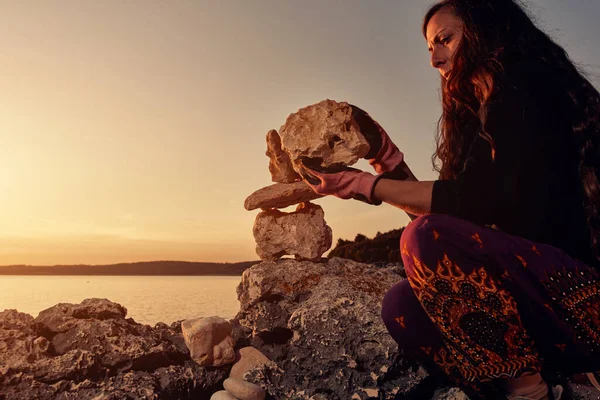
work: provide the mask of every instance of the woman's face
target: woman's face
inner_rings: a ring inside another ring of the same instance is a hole
[[[463,27],[462,22],[458,17],[454,15],[450,9],[446,7],[441,9],[430,19],[426,29],[426,39],[429,51],[431,55],[431,64],[434,68],[438,69],[442,76],[447,78],[452,66],[454,56],[463,34]]]

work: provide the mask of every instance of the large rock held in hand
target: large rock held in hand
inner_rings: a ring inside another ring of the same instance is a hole
[[[287,213],[276,210],[268,210],[260,212],[256,217],[253,232],[256,243],[256,253],[263,260],[275,261],[285,255],[293,255],[298,259],[304,259],[316,261],[320,260],[322,256],[332,245],[332,231],[324,219],[324,212],[320,206],[309,203],[301,203],[295,212]]]
[[[321,161],[320,165],[325,167],[337,164],[352,165],[369,152],[370,147],[354,115],[354,108],[346,102],[338,102],[327,99],[316,104],[305,107],[290,115],[279,131],[283,148],[289,156],[296,171],[300,172],[299,165],[304,157]]]

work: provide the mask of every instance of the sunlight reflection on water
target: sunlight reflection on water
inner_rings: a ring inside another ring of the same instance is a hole
[[[105,298],[122,305],[128,310],[127,316],[140,323],[152,325],[160,321],[169,324],[174,321],[195,317],[216,315],[226,319],[232,319],[239,310],[239,303],[237,299],[236,288],[242,276],[0,276],[0,311],[7,309],[16,309],[36,317],[39,312],[61,302],[66,303],[78,303],[87,298]]]

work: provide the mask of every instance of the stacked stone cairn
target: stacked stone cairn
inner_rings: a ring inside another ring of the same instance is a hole
[[[352,106],[345,102],[338,102],[328,99],[301,109],[289,116],[279,131],[271,130],[266,135],[267,147],[266,154],[269,158],[269,170],[274,184],[257,190],[246,199],[244,205],[246,210],[263,209],[256,217],[253,229],[257,254],[263,261],[275,261],[286,255],[292,255],[299,260],[322,261],[322,255],[332,246],[332,231],[325,221],[323,208],[309,201],[323,197],[314,192],[310,186],[303,181],[299,173],[303,159],[319,163],[323,168],[335,165],[352,165],[369,152],[369,144],[359,129],[359,125],[353,117]],[[294,212],[285,212],[278,210],[298,204]]]
[[[293,255],[298,260],[327,261],[321,257],[332,246],[332,231],[325,221],[323,208],[309,201],[322,197],[303,181],[299,173],[304,158],[325,167],[336,165],[352,165],[369,152],[369,144],[359,130],[358,123],[354,120],[352,107],[348,103],[325,100],[316,104],[303,108],[289,116],[279,132],[271,129],[266,135],[267,147],[266,154],[269,158],[269,170],[274,184],[258,190],[247,198],[244,205],[247,210],[262,209],[256,218],[253,229],[257,253],[263,261],[276,261],[285,255]],[[217,316],[184,320],[181,325],[182,333],[192,359],[201,366],[216,367],[233,364],[229,376],[223,383],[224,390],[216,391],[210,400],[264,400],[267,392],[259,386],[244,379],[245,374],[252,369],[263,365],[277,368],[276,364],[254,347],[244,347],[236,351],[231,323]],[[296,211],[286,212],[278,210],[297,204]]]

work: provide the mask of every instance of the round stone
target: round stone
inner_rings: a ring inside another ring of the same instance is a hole
[[[234,378],[228,378],[223,382],[223,386],[228,393],[233,396],[241,400],[264,400],[266,396],[266,392],[260,387],[254,384],[240,379]]]
[[[230,394],[225,390],[220,390],[222,391],[215,392],[210,398],[210,400],[238,400]]]

